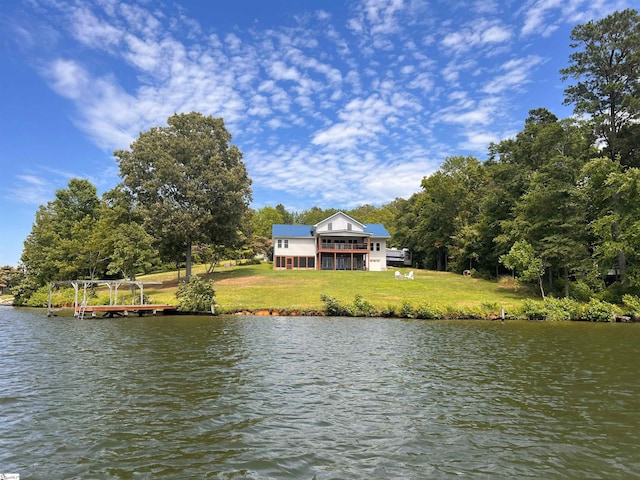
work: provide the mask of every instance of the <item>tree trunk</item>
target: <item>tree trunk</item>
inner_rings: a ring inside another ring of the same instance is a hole
[[[569,296],[569,271],[567,267],[565,265],[564,270],[564,295],[567,299]]]
[[[191,240],[188,240],[187,244],[186,257],[185,278],[186,283],[190,283],[191,272],[192,250],[192,244]]]
[[[543,301],[545,298],[545,293],[543,283],[543,276],[539,274],[538,277],[539,286],[541,294]]]

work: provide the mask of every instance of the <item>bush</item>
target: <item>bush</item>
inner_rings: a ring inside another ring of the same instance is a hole
[[[49,299],[49,285],[41,287],[34,292],[27,298],[21,303],[18,304],[18,305],[30,307],[47,307]],[[60,307],[60,303],[56,301],[55,305]]]
[[[600,300],[610,303],[615,304],[621,303],[623,297],[626,292],[624,286],[619,282],[614,282],[602,292],[599,296]]]
[[[367,317],[376,316],[377,312],[374,306],[369,302],[363,299],[359,294],[355,296],[354,302],[351,309],[351,314],[354,316],[363,316]]]
[[[414,313],[414,317],[418,319],[438,319],[443,318],[443,312],[437,307],[432,306],[428,305],[421,305],[415,309]]]
[[[546,310],[542,301],[533,300],[525,299],[522,303],[520,310],[520,315],[524,318],[530,320],[544,320],[546,317]]]
[[[570,285],[571,293],[571,297],[579,301],[587,302],[593,297],[594,293],[593,289],[585,282],[580,280]]]
[[[622,298],[623,304],[623,313],[632,317],[636,322],[640,317],[640,298],[636,296],[628,294],[624,294]]]
[[[584,320],[592,322],[611,322],[615,321],[614,308],[612,304],[600,300],[592,299],[585,308],[582,316]]]
[[[409,302],[405,301],[402,304],[401,309],[400,316],[406,318],[415,318],[415,313],[413,308]]]
[[[581,308],[579,303],[574,300],[567,298],[555,299],[557,298],[547,298],[544,302],[544,307],[546,311],[545,316],[545,320],[558,321],[564,321],[579,320],[581,315]]]
[[[190,312],[198,312],[213,311],[215,293],[212,280],[203,280],[196,276],[191,278],[190,282],[179,285],[176,295],[178,302],[178,306],[180,310]]]
[[[325,304],[325,313],[329,316],[345,316],[349,314],[348,310],[344,307],[340,305],[339,301],[333,297],[322,294],[321,297],[322,302]]]
[[[381,312],[382,317],[396,317],[397,315],[395,306],[391,305],[386,306]]]

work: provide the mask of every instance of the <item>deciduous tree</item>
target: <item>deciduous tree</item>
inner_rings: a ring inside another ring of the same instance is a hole
[[[219,245],[232,243],[241,229],[242,218],[251,199],[250,181],[239,149],[231,143],[231,135],[225,127],[223,119],[192,112],[185,114],[176,114],[168,118],[167,127],[155,127],[141,134],[131,145],[129,150],[118,150],[114,154],[119,163],[123,186],[132,196],[144,216],[146,229],[167,247],[160,250],[174,252],[176,245],[184,249],[186,258],[186,280],[190,279],[192,246],[198,242]]]

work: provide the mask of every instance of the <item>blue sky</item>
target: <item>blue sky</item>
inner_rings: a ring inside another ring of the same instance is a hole
[[[281,203],[297,212],[314,206],[348,208],[368,203],[378,205],[418,192],[422,178],[433,172],[448,155],[472,155],[485,160],[488,144],[512,136],[521,129],[530,109],[546,107],[561,118],[571,115],[571,108],[562,105],[564,87],[558,71],[568,64],[570,32],[575,25],[633,6],[634,0],[395,0],[331,1],[307,0],[162,1],[152,0],[2,0],[0,7],[0,178],[0,265],[18,264],[24,238],[29,234],[38,206],[46,203],[73,177],[89,178],[101,193],[118,184],[118,168],[112,154],[115,149],[126,149],[141,131],[164,124],[174,112],[196,111],[223,118],[246,163],[253,185],[254,208]]]

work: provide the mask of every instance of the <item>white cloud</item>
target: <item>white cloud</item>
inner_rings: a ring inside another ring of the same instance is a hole
[[[380,202],[419,187],[419,180],[447,156],[460,148],[483,155],[489,142],[500,139],[500,133],[517,122],[509,108],[521,99],[545,61],[533,41],[585,10],[606,9],[603,0],[587,3],[583,0],[531,0],[520,10],[496,1],[454,2],[444,8],[460,16],[444,18],[434,5],[420,0],[366,0],[346,5],[347,15],[320,10],[293,14],[291,21],[262,28],[260,22],[228,28],[201,24],[189,16],[186,7],[178,7],[179,15],[172,14],[169,5],[109,0],[97,2],[74,0],[73,7],[52,1],[46,5],[66,20],[57,24],[55,51],[62,52],[45,58],[44,74],[54,91],[73,102],[75,124],[106,152],[128,147],[141,131],[164,123],[173,112],[197,111],[222,117],[242,150],[256,188],[327,200],[348,197],[349,201],[378,198]],[[37,46],[45,34],[25,30],[29,45]],[[528,44],[515,37],[519,22]]]
[[[87,8],[81,6],[73,11],[70,24],[71,30],[74,36],[82,43],[90,47],[103,49],[116,46],[122,39],[122,31],[107,22],[101,20]]]
[[[341,121],[328,128],[316,133],[312,140],[313,145],[323,145],[337,149],[351,148],[363,141],[373,141],[377,135],[383,134],[385,130],[385,119],[396,112],[396,109],[377,96],[377,94],[365,99],[355,99],[349,102],[343,110],[339,112],[338,117]]]
[[[52,187],[48,181],[41,177],[33,175],[17,175],[15,186],[9,190],[10,196],[4,200],[33,205],[40,205],[45,204],[50,198]]]
[[[499,69],[503,73],[486,83],[482,89],[485,93],[492,94],[497,94],[513,88],[521,88],[527,83],[531,82],[531,74],[538,66],[545,61],[542,57],[535,55],[531,55],[524,58],[518,59],[514,59],[504,63]]]
[[[77,100],[83,97],[90,83],[90,77],[88,72],[80,65],[74,61],[70,60],[56,59],[45,70],[45,74],[48,78],[53,89],[60,95],[72,100]]]
[[[511,31],[505,26],[496,21],[477,19],[466,27],[458,29],[445,35],[441,42],[442,47],[447,51],[457,54],[464,53],[476,48],[480,48],[493,47],[498,44],[506,43],[511,37]]]

